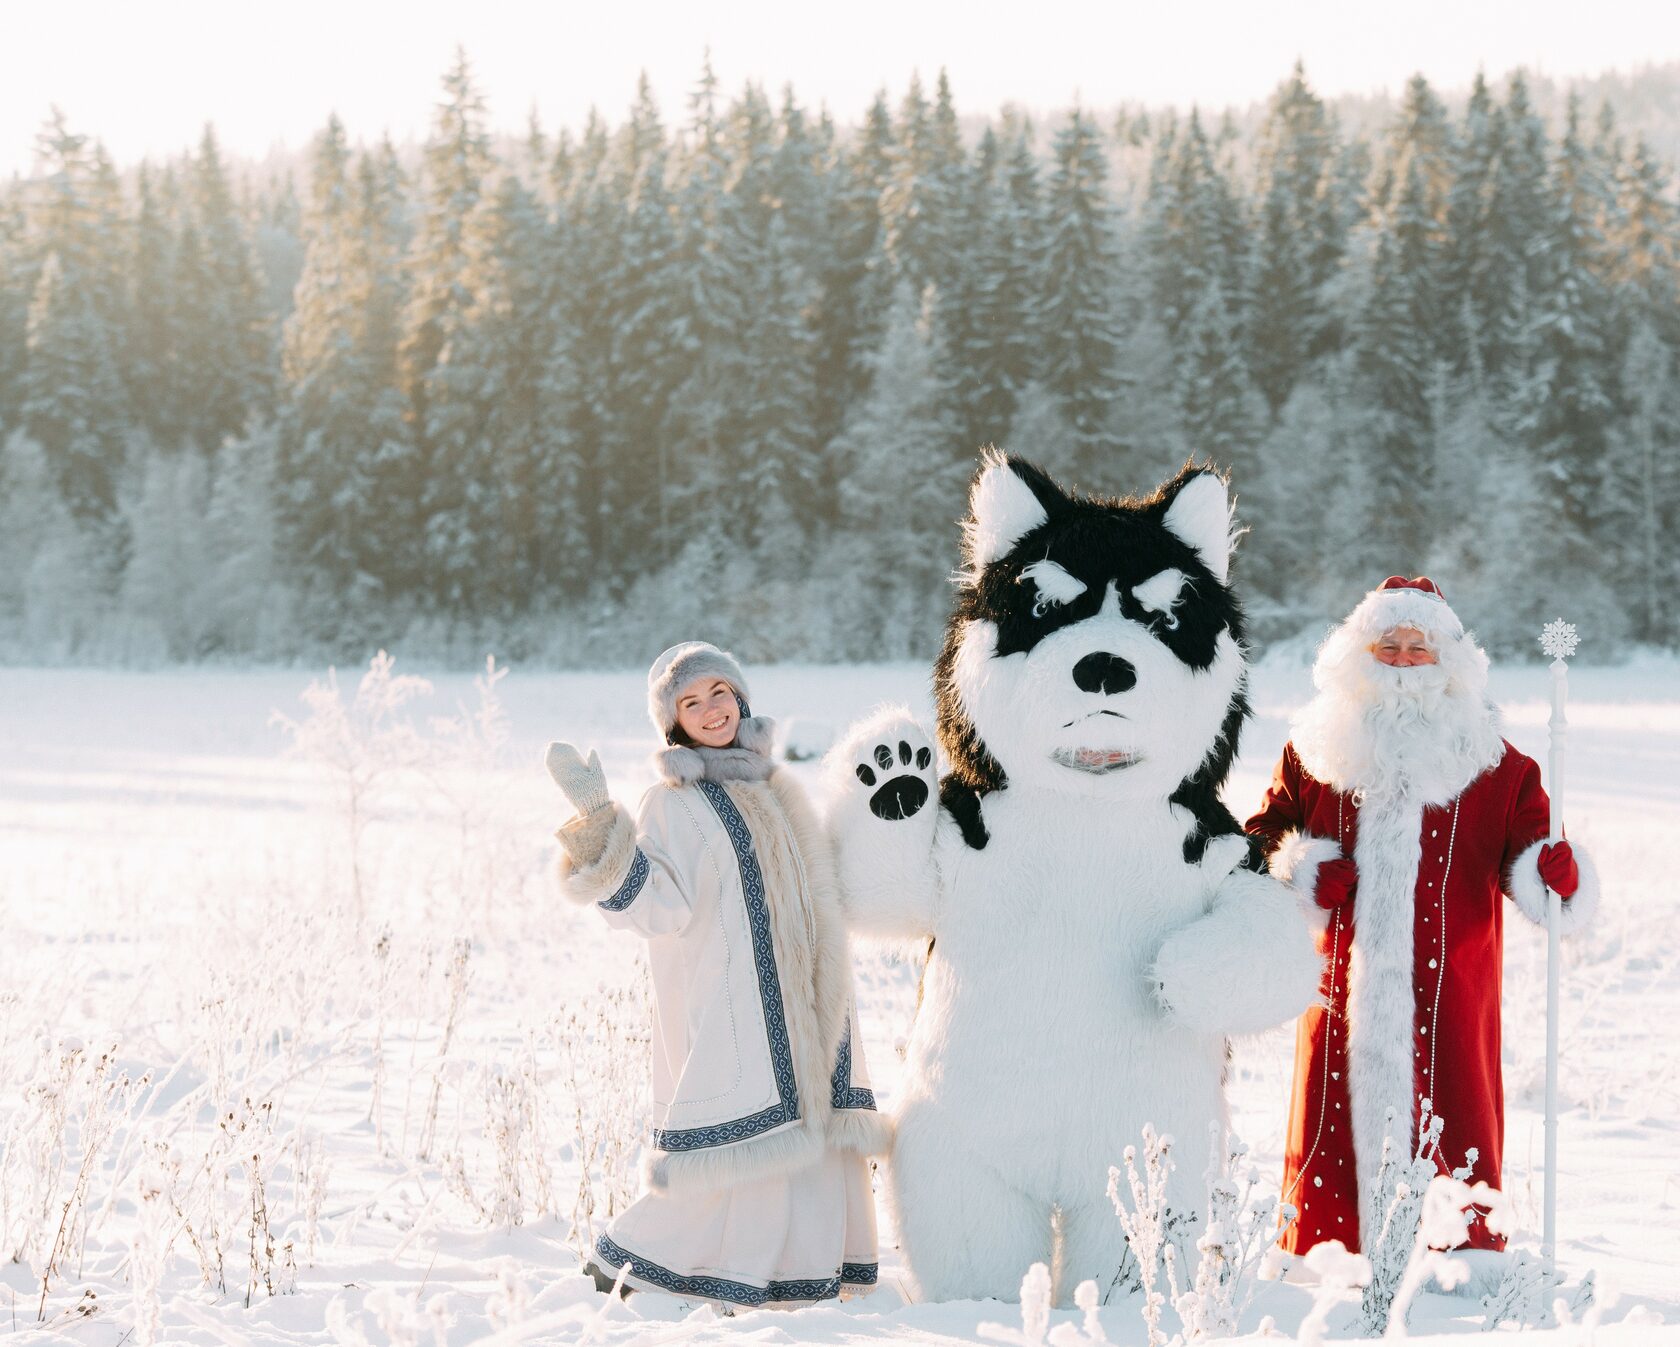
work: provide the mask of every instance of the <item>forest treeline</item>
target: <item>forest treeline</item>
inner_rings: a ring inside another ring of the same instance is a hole
[[[1420,75],[1380,129],[1348,133],[1297,67],[1247,134],[1192,111],[961,119],[946,78],[879,97],[855,127],[754,86],[726,95],[707,68],[674,118],[642,86],[622,122],[498,140],[464,55],[446,75],[429,138],[417,154],[324,127],[302,172],[262,176],[227,160],[211,131],[181,160],[123,168],[57,113],[42,128],[37,172],[0,187],[0,655],[13,660],[352,659],[383,645],[431,659],[476,659],[483,651],[559,664],[640,663],[679,636],[712,638],[752,660],[897,658],[931,653],[948,604],[964,490],[979,445],[1004,445],[1086,489],[1145,491],[1191,455],[1229,467],[1245,525],[1237,573],[1262,640],[1320,626],[1384,574],[1428,571],[1494,648],[1529,651],[1541,620],[1563,613],[1601,653],[1636,642],[1673,645],[1680,562],[1680,234],[1671,169],[1604,104],[1543,118],[1520,71],[1447,102]]]

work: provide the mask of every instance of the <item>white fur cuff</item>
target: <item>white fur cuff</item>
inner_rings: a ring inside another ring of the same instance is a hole
[[[1556,839],[1544,838],[1534,843],[1520,854],[1512,866],[1510,894],[1520,911],[1533,922],[1544,927],[1548,919],[1548,891],[1538,869],[1539,854],[1543,847]],[[1590,924],[1596,914],[1600,893],[1598,875],[1590,856],[1578,843],[1571,841],[1570,845],[1578,870],[1579,883],[1575,894],[1562,903],[1560,932],[1565,936],[1577,935]]]
[[[557,833],[563,847],[559,870],[562,893],[579,907],[595,903],[611,897],[627,879],[637,848],[636,832],[628,814],[614,801],[611,805],[612,819],[604,849],[596,860],[588,864],[576,863],[566,845],[569,831],[589,824],[590,820],[575,820]]]
[[[1315,935],[1321,934],[1328,925],[1329,913],[1316,903],[1315,892],[1319,868],[1324,862],[1342,857],[1341,848],[1335,840],[1311,835],[1293,830],[1286,834],[1270,859],[1269,868],[1271,875],[1289,886],[1298,895],[1301,911]]]
[[[830,1143],[837,1149],[865,1156],[883,1156],[890,1153],[894,1134],[891,1119],[875,1110],[846,1108],[834,1110],[829,1117],[827,1130]]]

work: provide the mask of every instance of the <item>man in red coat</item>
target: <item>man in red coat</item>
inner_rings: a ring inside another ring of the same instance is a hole
[[[1431,581],[1393,577],[1367,596],[1319,650],[1314,670],[1316,696],[1297,716],[1263,805],[1245,826],[1266,843],[1273,875],[1295,887],[1321,923],[1322,1003],[1303,1014],[1298,1029],[1283,1195],[1300,1212],[1282,1247],[1297,1254],[1331,1238],[1356,1251],[1373,1225],[1376,1182],[1390,1110],[1397,1146],[1415,1152],[1420,1103],[1425,1099],[1444,1124],[1438,1163],[1441,1173],[1462,1167],[1474,1150],[1472,1177],[1500,1187],[1504,1105],[1500,1064],[1503,892],[1534,922],[1546,921],[1547,885],[1564,897],[1564,932],[1583,927],[1597,901],[1597,884],[1588,858],[1563,840],[1548,841],[1549,805],[1537,764],[1502,739],[1498,712],[1486,699],[1488,660]],[[1476,1219],[1468,1247],[1501,1250],[1504,1240]]]

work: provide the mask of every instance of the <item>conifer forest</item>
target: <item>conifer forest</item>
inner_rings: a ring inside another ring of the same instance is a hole
[[[943,74],[882,93],[857,124],[841,124],[791,90],[725,89],[703,68],[684,107],[658,107],[644,82],[618,117],[500,135],[463,55],[444,77],[425,144],[392,145],[332,120],[293,162],[233,162],[208,126],[196,150],[168,162],[114,164],[92,128],[45,117],[34,172],[0,184],[0,658],[146,664],[222,660],[362,659],[381,646],[462,663],[497,653],[559,666],[637,664],[681,634],[731,645],[746,661],[896,659],[931,654],[948,605],[965,489],[980,446],[996,443],[1092,491],[1147,491],[1191,455],[1229,468],[1243,526],[1236,571],[1260,642],[1317,630],[1388,573],[1431,573],[1491,650],[1522,653],[1562,599],[1599,650],[1675,644],[1680,555],[1680,221],[1666,145],[1626,126],[1614,99],[1539,88],[1519,71],[1440,91],[1419,75],[1377,115],[1343,116],[1298,67],[1248,116],[1185,108],[964,113]]]

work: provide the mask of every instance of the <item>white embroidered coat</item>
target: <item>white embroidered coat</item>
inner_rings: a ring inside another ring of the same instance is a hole
[[[647,937],[653,993],[653,1122],[643,1173],[653,1191],[691,1191],[803,1168],[830,1147],[865,1155],[885,1152],[891,1135],[868,1087],[858,1034],[849,955],[828,844],[797,781],[762,753],[746,749],[698,750],[678,747],[658,755],[664,781],[644,794],[635,823],[616,802],[604,852],[587,867],[561,858],[562,889],[578,904],[594,904],[609,923]]]

